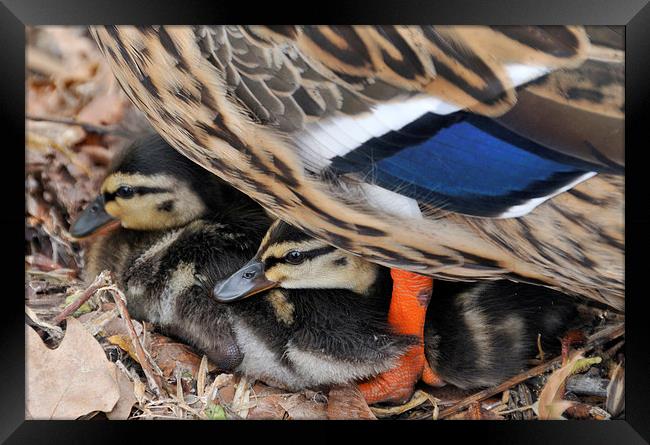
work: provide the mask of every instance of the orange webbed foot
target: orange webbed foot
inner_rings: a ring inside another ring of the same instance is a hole
[[[433,282],[432,278],[396,269],[391,269],[391,276],[393,280],[393,292],[388,317],[389,323],[397,333],[414,336],[418,339],[418,343],[410,348],[399,360],[396,366],[390,370],[381,374],[374,378],[359,385],[361,391],[369,404],[384,402],[401,403],[408,401],[413,393],[414,387],[420,377],[425,377],[425,382],[438,387],[445,383],[429,368],[424,355],[424,345],[423,341],[424,325],[427,307],[432,293]]]

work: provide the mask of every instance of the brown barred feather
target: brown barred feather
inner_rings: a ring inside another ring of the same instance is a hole
[[[509,112],[496,119],[507,127],[543,145],[550,146],[569,155],[597,164],[624,167],[624,55],[621,49],[611,54],[610,60],[596,60],[591,58],[575,70],[557,71],[519,92],[519,101]]]
[[[337,246],[389,266],[460,280],[507,278],[541,284],[574,294],[589,297],[623,311],[624,298],[623,266],[623,180],[617,176],[599,175],[543,204],[524,217],[513,219],[478,219],[450,213],[422,219],[399,218],[358,202],[352,204],[327,185],[309,176],[289,139],[292,132],[333,113],[361,113],[376,103],[416,94],[436,94],[458,105],[486,115],[503,114],[525,95],[512,89],[502,65],[533,60],[550,69],[579,66],[586,56],[589,41],[580,27],[532,28],[523,34],[513,29],[482,27],[289,27],[175,26],[145,28],[121,27],[94,27],[92,31],[124,90],[162,135],[180,151],[248,195],[286,221]],[[607,117],[618,92],[608,86],[605,101],[596,105],[588,94],[570,102],[574,108]],[[622,160],[599,143],[592,144],[614,163]],[[561,90],[571,77],[550,79]],[[579,83],[583,89],[599,88],[595,85]],[[564,106],[555,95],[549,101]]]

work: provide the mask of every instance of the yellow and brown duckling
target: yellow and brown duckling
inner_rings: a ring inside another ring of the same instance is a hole
[[[70,231],[73,236],[84,237],[100,233],[110,225],[115,229],[96,238],[86,253],[86,275],[89,280],[106,268],[114,273],[119,284],[126,292],[129,312],[135,318],[155,323],[165,332],[192,344],[205,353],[219,367],[229,369],[242,359],[227,322],[221,321],[226,315],[205,289],[203,277],[207,275],[227,276],[242,265],[255,251],[270,222],[263,209],[245,195],[237,191],[180,154],[157,135],[149,135],[135,141],[115,158],[101,186],[101,193],[77,218]],[[211,330],[210,336],[203,333]]]
[[[216,297],[223,302],[238,298],[238,290],[243,290],[247,295],[258,294],[260,298],[253,298],[222,305],[232,311],[232,328],[243,356],[237,371],[270,384],[292,390],[343,384],[372,377],[393,368],[401,356],[417,341],[415,337],[395,333],[388,323],[387,317],[390,300],[391,280],[387,269],[377,267],[358,257],[308,237],[287,224],[276,224],[262,243],[262,248],[256,257],[227,279],[216,283]]]
[[[388,269],[367,261],[315,239],[282,221],[277,221],[270,228],[254,258],[229,278],[217,284],[213,293],[219,301],[235,302],[233,306],[256,300],[269,300],[269,289],[282,304],[284,313],[291,314],[290,321],[299,325],[307,322],[309,316],[313,324],[301,326],[310,335],[291,338],[291,345],[307,352],[313,364],[319,356],[321,346],[348,336],[347,342],[352,346],[343,351],[348,361],[359,355],[367,356],[374,343],[372,330],[356,328],[368,316],[364,312],[370,302],[378,302],[374,308],[381,310],[380,319],[387,321],[389,300],[392,285]],[[433,298],[428,308],[424,334],[424,348],[427,361],[440,379],[432,383],[448,382],[462,388],[471,388],[494,385],[520,371],[537,352],[536,341],[539,333],[545,346],[557,344],[557,338],[578,314],[566,295],[549,289],[502,280],[497,282],[467,283],[437,282]],[[245,319],[248,344],[271,344],[273,337],[255,318]],[[332,318],[330,314],[340,311],[342,302],[347,305],[351,294],[351,309],[344,319]],[[371,402],[375,401],[372,388],[366,386],[365,396]],[[297,355],[291,351],[278,349],[277,354],[284,353],[290,360]],[[262,292],[263,298],[247,298]],[[327,299],[313,299],[327,294]]]

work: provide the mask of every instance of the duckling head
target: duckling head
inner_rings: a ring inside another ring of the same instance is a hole
[[[159,135],[155,134],[138,139],[132,143],[115,158],[101,186],[101,192],[91,204],[87,206],[73,223],[70,230],[71,235],[78,238],[89,236],[107,227],[120,225],[125,228],[136,230],[160,230],[180,227],[204,215],[210,210],[217,208],[223,203],[224,193],[224,185],[219,179],[178,152],[163,140]]]
[[[311,237],[298,229],[278,220],[268,230],[255,257],[235,273],[215,286],[213,294],[218,301],[229,302],[243,299],[272,288],[299,289],[346,289],[361,294],[369,293],[377,279],[379,267],[359,257]]]

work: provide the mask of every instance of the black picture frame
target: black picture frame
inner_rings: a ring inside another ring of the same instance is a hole
[[[514,443],[624,444],[648,443],[650,439],[650,325],[644,288],[650,228],[650,210],[643,152],[648,151],[650,88],[650,8],[647,0],[545,0],[458,0],[434,3],[420,0],[357,2],[328,1],[302,4],[269,2],[255,3],[218,1],[200,2],[196,0],[144,2],[117,0],[2,0],[0,6],[1,64],[0,91],[0,115],[6,129],[2,134],[3,155],[12,158],[0,164],[3,186],[0,190],[0,239],[7,259],[3,262],[0,336],[2,399],[0,411],[0,440],[10,443],[113,443],[117,440],[131,440],[135,431],[146,429],[146,441],[155,442],[179,432],[188,440],[268,440],[267,435],[274,432],[283,433],[286,440],[328,443],[351,437],[353,432],[364,434],[366,443],[395,436],[395,440],[456,440],[462,434],[472,434],[480,442]],[[25,75],[25,25],[81,25],[107,23],[131,24],[198,23],[293,23],[304,22],[317,23],[556,24],[623,25],[626,31],[626,245],[626,377],[627,383],[625,420],[606,422],[396,422],[384,421],[360,424],[352,421],[328,422],[226,422],[194,422],[181,426],[176,422],[116,422],[24,421],[25,372],[23,319],[17,294],[20,290],[18,252],[23,239],[17,233],[25,224],[19,213],[25,202],[18,165],[24,145]],[[189,434],[186,429],[199,430],[206,435]]]

